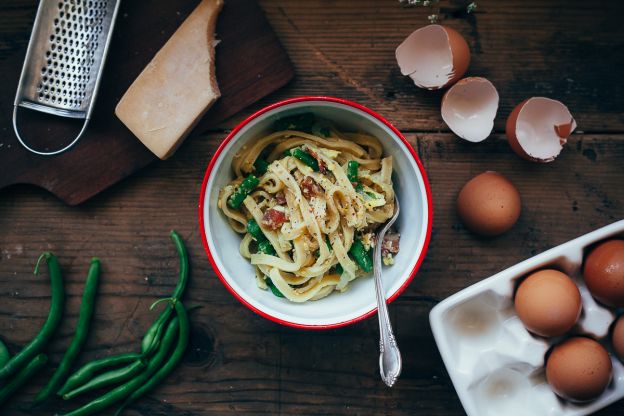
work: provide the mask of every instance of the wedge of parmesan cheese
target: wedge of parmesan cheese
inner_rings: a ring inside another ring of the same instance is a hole
[[[132,84],[116,107],[115,114],[139,139],[146,147],[161,159],[171,156],[199,120],[219,97],[220,93],[216,79],[214,46],[216,45],[214,32],[218,15],[223,5],[223,0],[203,0],[182,24]]]

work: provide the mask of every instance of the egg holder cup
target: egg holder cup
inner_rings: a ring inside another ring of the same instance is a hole
[[[434,307],[430,313],[430,324],[442,358],[462,404],[468,416],[563,415],[567,416],[588,415],[624,397],[624,364],[615,356],[610,341],[610,329],[616,317],[615,311],[597,303],[586,288],[582,276],[583,259],[597,243],[615,237],[624,238],[624,219],[539,254],[452,295]],[[569,275],[580,290],[583,308],[581,316],[573,329],[563,337],[544,338],[533,335],[524,326],[515,312],[513,298],[516,289],[521,280],[531,273],[545,268],[557,269]],[[545,376],[545,358],[550,348],[571,335],[584,335],[594,338],[609,351],[613,366],[613,379],[606,391],[596,400],[585,403],[574,403],[558,398],[547,382]]]

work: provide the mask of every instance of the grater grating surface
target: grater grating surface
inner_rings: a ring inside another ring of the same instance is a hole
[[[21,143],[30,151],[44,155],[57,154],[66,150],[79,140],[91,115],[120,0],[41,0],[39,6],[23,68],[15,101],[14,120],[15,131]],[[77,137],[67,146],[61,149],[52,151],[39,151],[32,148],[23,141],[19,133],[17,118],[17,106],[58,116],[84,119],[83,128]]]

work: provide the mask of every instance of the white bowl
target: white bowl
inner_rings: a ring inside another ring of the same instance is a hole
[[[358,104],[340,99],[328,97],[300,97],[276,103],[257,112],[238,125],[220,145],[207,168],[201,190],[199,205],[199,222],[205,250],[216,274],[235,297],[248,307],[263,317],[288,326],[316,329],[326,329],[350,324],[376,313],[375,291],[372,276],[356,279],[344,293],[336,292],[320,300],[298,304],[275,296],[269,291],[257,288],[253,266],[238,253],[241,236],[231,229],[224,215],[217,207],[218,191],[234,179],[231,164],[233,157],[242,146],[269,132],[274,121],[280,118],[294,114],[312,112],[319,117],[333,121],[340,129],[362,131],[378,137],[382,142],[385,154],[394,156],[394,169],[393,182],[402,210],[396,224],[401,236],[400,252],[396,257],[395,265],[385,268],[383,274],[387,300],[391,301],[404,290],[416,273],[424,257],[431,233],[432,211],[430,191],[425,171],[415,151],[396,128],[378,114]]]

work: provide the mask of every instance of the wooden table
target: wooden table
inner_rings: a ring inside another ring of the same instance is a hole
[[[394,49],[410,32],[427,23],[427,9],[404,9],[394,0],[293,1],[264,0],[260,2],[297,68],[296,80],[284,89],[205,135],[185,143],[171,160],[156,164],[79,207],[68,207],[39,189],[19,186],[0,192],[0,333],[14,353],[38,331],[49,306],[49,284],[46,278],[33,276],[32,271],[37,255],[46,249],[59,253],[68,293],[66,318],[50,347],[51,359],[57,363],[73,335],[88,258],[98,255],[104,264],[92,333],[80,361],[136,348],[138,339],[154,316],[147,310],[152,301],[169,293],[176,279],[177,259],[167,233],[175,227],[188,242],[193,270],[186,303],[203,307],[193,314],[192,345],[182,365],[153,393],[139,401],[127,414],[146,415],[284,414],[459,415],[464,413],[441,360],[428,324],[428,312],[436,303],[459,290],[539,252],[624,217],[624,84],[621,78],[624,65],[623,1],[479,0],[476,14],[465,17],[461,0],[441,1],[443,22],[460,31],[469,42],[473,58],[468,74],[486,76],[498,87],[501,99],[495,134],[481,145],[463,142],[449,132],[438,113],[442,93],[419,90],[400,74],[394,59]],[[396,387],[388,390],[379,379],[377,364],[377,322],[375,317],[346,328],[314,333],[282,327],[259,317],[238,303],[224,288],[210,268],[201,244],[196,213],[201,177],[215,149],[228,130],[254,110],[281,98],[323,93],[355,100],[387,116],[417,148],[430,178],[434,201],[434,228],[430,249],[422,268],[409,288],[389,307],[404,357],[404,372]],[[502,133],[505,119],[515,104],[537,94],[559,99],[569,106],[580,127],[555,163],[542,165],[525,162],[512,153]],[[512,231],[497,239],[480,239],[465,230],[455,213],[454,200],[464,181],[485,170],[497,170],[508,176],[517,186],[524,200],[521,219]],[[12,34],[28,30],[34,16],[34,1],[10,0],[15,5],[9,16],[0,16],[0,60],[15,44]],[[40,377],[9,404],[3,415],[48,415],[71,407],[58,401],[37,412],[26,408],[46,377]],[[624,401],[598,413],[603,416],[623,414]]]

